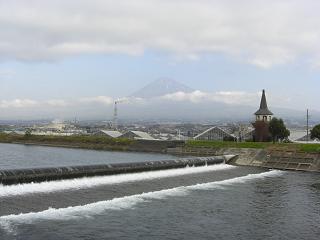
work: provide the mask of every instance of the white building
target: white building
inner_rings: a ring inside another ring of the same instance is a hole
[[[227,132],[227,131],[219,127],[215,126],[210,128],[205,131],[194,137],[194,140],[210,140],[217,141],[232,140],[236,140],[236,136]]]
[[[97,134],[97,135],[101,135],[106,136],[112,138],[118,138],[122,136],[123,134],[121,132],[113,130],[100,130]]]
[[[311,139],[311,135],[310,131],[308,137],[307,134],[306,130],[304,130],[290,129],[290,134],[289,139],[291,142],[300,143],[318,143],[320,142],[319,139]]]
[[[140,140],[157,140],[154,138],[146,132],[140,131],[128,131],[128,132],[122,135],[121,137],[126,138]]]

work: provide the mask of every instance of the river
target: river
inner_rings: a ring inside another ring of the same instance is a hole
[[[234,166],[221,164],[201,167],[193,167],[147,172],[56,181],[39,183],[5,186],[0,185],[0,239],[72,239],[244,239],[318,239],[320,234],[320,175],[315,173],[293,172]],[[105,163],[169,159],[175,157],[167,155],[113,152],[4,144],[0,144],[0,168],[16,168]]]

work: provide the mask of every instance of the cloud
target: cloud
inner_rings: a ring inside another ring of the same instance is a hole
[[[206,99],[208,98],[208,94],[200,91],[198,90],[195,91],[190,93],[181,92],[181,91],[174,93],[165,95],[160,97],[160,99],[178,101],[188,101],[196,103]]]
[[[97,104],[105,106],[112,106],[115,100],[117,100],[119,104],[125,104],[142,105],[151,104],[155,101],[159,102],[164,101],[184,101],[196,103],[207,102],[207,101],[222,102],[230,104],[246,104],[257,100],[259,96],[259,93],[233,92],[224,92],[208,93],[197,90],[191,93],[179,92],[173,93],[147,100],[142,98],[130,97],[119,98],[115,99],[111,97],[107,96],[95,96],[69,100],[61,99],[54,99],[39,101],[40,100],[24,99],[2,100],[0,102],[0,108],[4,109],[17,108],[23,109],[24,108],[45,109],[49,110],[55,108],[61,108],[67,109],[75,107],[80,108],[89,106],[93,106]]]
[[[319,26],[320,18],[318,11],[320,7],[320,2],[315,0],[245,0],[241,1],[235,0],[134,0],[90,0],[47,1],[35,0],[30,1],[4,0],[0,2],[0,58],[4,60],[13,59],[33,61],[54,60],[80,54],[120,54],[139,55],[148,50],[164,51],[179,59],[183,58],[197,60],[205,53],[223,53],[240,60],[264,68],[269,68],[275,65],[290,63],[300,57],[307,58],[312,62],[319,62],[320,56],[320,30]]]
[[[49,105],[49,106],[56,107],[64,107],[69,106],[72,104],[66,101],[67,100],[57,99],[52,99],[45,102],[45,103]]]
[[[55,99],[39,101],[28,99],[0,100],[0,108],[31,108],[46,109],[50,111],[50,108],[55,108],[66,109],[75,108],[79,109],[88,107],[88,106],[93,108],[98,104],[101,106],[112,106],[116,100],[120,104],[140,106],[145,105],[152,105],[153,103],[184,102],[198,103],[211,102],[223,103],[233,105],[252,105],[256,106],[260,100],[261,92],[226,91],[222,91],[210,93],[197,90],[190,93],[182,92],[181,91],[166,95],[149,99],[130,97],[117,98],[117,99],[107,96],[97,96],[75,99],[69,100],[59,99]],[[271,97],[276,100],[270,101],[271,103],[275,101],[289,103],[291,100],[284,97]]]
[[[114,101],[112,97],[104,96],[97,96],[95,97],[91,97],[83,98],[79,99],[79,102],[82,103],[97,103],[105,105],[110,105],[114,103]]]
[[[13,100],[4,100],[0,101],[0,108],[28,108],[37,106],[39,103],[37,101],[29,99],[15,99]]]
[[[228,104],[246,105],[250,105],[259,101],[259,96],[260,98],[261,93],[252,93],[237,91],[221,91],[213,93],[201,92],[203,91],[196,90],[196,91],[189,93],[182,92],[178,92],[170,94],[160,97],[160,98],[164,100],[177,101],[189,101],[195,103],[208,102],[206,101],[220,102]]]
[[[211,111],[210,109],[220,109],[219,116],[225,114],[223,109],[232,109],[235,113],[239,113],[238,109],[256,109],[259,105],[261,92],[228,91],[206,92],[197,90],[190,93],[182,92],[178,92],[148,99],[131,97],[121,98],[113,98],[109,96],[96,96],[74,99],[60,99],[42,100],[24,99],[0,100],[1,119],[28,119],[57,118],[64,119],[78,117],[82,119],[112,119],[113,113],[113,104],[115,100],[120,100],[118,109],[120,116],[130,118],[139,118],[139,119],[159,117],[165,118],[169,116],[173,116],[178,119],[193,115],[196,116],[202,112]],[[270,109],[289,106],[296,103],[291,99],[284,95],[282,96],[267,95],[267,98]]]

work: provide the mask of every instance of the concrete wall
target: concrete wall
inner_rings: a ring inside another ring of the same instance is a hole
[[[176,148],[168,149],[168,153],[175,154],[192,155],[196,156],[221,155],[236,155],[238,156],[227,162],[229,164],[247,166],[254,166],[259,167],[279,169],[286,170],[298,170],[307,171],[320,172],[320,153],[305,153],[297,151],[277,150],[251,149],[253,148],[187,148],[180,147]]]

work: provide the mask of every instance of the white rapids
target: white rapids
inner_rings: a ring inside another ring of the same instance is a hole
[[[14,196],[30,194],[41,193],[46,193],[69,190],[73,190],[89,188],[105,185],[117,184],[121,183],[148,180],[186,175],[189,174],[202,173],[206,172],[226,170],[235,168],[235,166],[224,164],[216,164],[218,165],[213,165],[197,167],[190,167],[174,169],[165,170],[149,171],[137,173],[123,174],[103,176],[91,177],[77,178],[66,180],[51,181],[36,183],[32,183],[12,185],[0,185],[0,197]]]
[[[96,202],[84,205],[56,209],[54,208],[50,208],[44,211],[38,212],[22,213],[24,214],[1,216],[0,219],[0,226],[9,231],[10,231],[12,224],[27,223],[31,223],[38,220],[66,220],[89,217],[100,214],[108,210],[116,210],[129,209],[140,203],[141,203],[155,199],[165,199],[174,196],[185,196],[195,190],[207,190],[224,187],[228,185],[239,184],[258,179],[263,179],[267,177],[275,177],[283,174],[283,171],[277,170],[270,171],[256,174],[250,174],[243,176],[225,180],[199,184],[188,186],[182,186],[174,188],[151,192],[116,198],[109,200]]]

